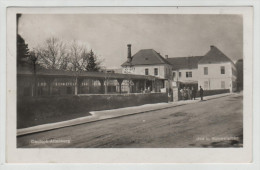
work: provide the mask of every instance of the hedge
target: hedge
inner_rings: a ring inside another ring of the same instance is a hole
[[[65,116],[76,115],[77,113],[77,117],[85,116],[91,111],[107,110],[112,109],[148,104],[164,102],[168,102],[168,98],[166,93],[150,93],[146,94],[124,94],[90,95],[64,96],[57,96],[35,97],[21,97],[17,99],[17,127],[22,128],[36,125],[40,124],[49,123],[55,121],[59,121],[63,120]]]

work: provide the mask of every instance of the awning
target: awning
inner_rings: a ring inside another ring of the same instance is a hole
[[[182,84],[198,84],[198,81],[178,81]]]

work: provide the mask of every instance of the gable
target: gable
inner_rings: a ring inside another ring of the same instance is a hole
[[[158,53],[155,50],[151,49],[143,49],[139,51],[134,55],[133,54],[132,61],[130,62],[126,62],[122,64],[122,66],[135,65],[149,65],[166,64],[171,64]]]
[[[205,54],[201,59],[199,62],[199,64],[205,64],[218,63],[229,62],[233,63],[232,60],[231,60],[222,52],[216,47],[215,46],[211,46],[211,47],[210,51]]]

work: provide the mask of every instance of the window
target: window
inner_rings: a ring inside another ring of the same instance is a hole
[[[186,72],[186,78],[192,77],[192,72]]]
[[[149,75],[149,69],[145,69],[145,75]]]
[[[154,68],[154,75],[158,75],[158,68]]]
[[[209,82],[208,81],[204,81],[204,90],[207,90],[209,85]]]
[[[208,75],[208,67],[204,67],[204,75]]]
[[[181,72],[179,72],[179,77],[181,77]]]
[[[221,89],[225,89],[225,81],[221,81]]]
[[[225,74],[225,67],[223,66],[221,66],[221,74]]]
[[[177,77],[176,76],[176,73],[174,71],[173,73],[173,78]]]

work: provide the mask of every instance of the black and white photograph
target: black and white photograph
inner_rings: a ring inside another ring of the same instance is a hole
[[[243,17],[239,15],[188,14],[184,15],[172,14],[25,14],[19,13],[17,17],[17,148],[230,148],[239,148],[243,146]]]
[[[252,7],[246,7],[75,7],[17,8],[7,9],[7,77],[6,152],[7,162],[14,163],[248,163],[252,161],[253,93],[253,60]]]

